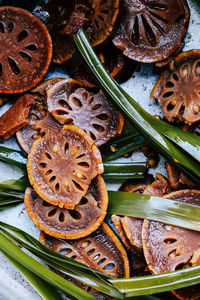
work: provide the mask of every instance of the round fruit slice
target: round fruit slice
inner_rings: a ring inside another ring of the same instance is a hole
[[[107,224],[103,222],[101,226],[94,232],[88,236],[80,239],[72,240],[59,240],[46,234],[43,232],[41,232],[40,241],[46,246],[57,252],[75,260],[85,264],[97,270],[101,271],[110,275],[118,278],[129,277],[129,263],[126,251],[120,242],[117,237]]]
[[[143,224],[143,230],[142,234],[144,254],[149,268],[154,274],[158,274],[166,272],[174,271],[178,268],[186,266],[195,252],[200,250],[200,232],[195,231],[182,228],[157,222],[153,221],[145,220]],[[196,190],[182,190],[171,193],[165,197],[174,200],[199,206],[200,204],[200,191]]]
[[[84,88],[80,88],[75,90],[69,95],[66,91],[69,85],[69,80],[59,82],[47,91],[47,99],[48,109],[53,116],[57,120],[62,124],[73,124],[81,128],[90,135],[93,140],[97,146],[99,146],[106,142],[113,136],[118,133],[121,133],[123,126],[123,118],[121,115],[102,92],[95,94],[88,91]]]
[[[77,127],[72,125],[66,125],[59,135],[49,135],[41,139],[36,140],[31,149],[29,154],[27,167],[29,179],[35,190],[40,197],[50,203],[56,205],[70,209],[74,209],[75,205],[78,204],[82,197],[86,194],[92,179],[103,172],[103,165],[100,152],[97,147],[93,143],[93,141],[84,131]]]
[[[34,224],[47,234],[59,238],[72,239],[84,237],[93,232],[99,227],[103,220],[106,214],[107,207],[108,201],[108,197],[107,193],[106,186],[102,177],[99,174],[92,182],[87,193],[75,207],[74,210],[69,210],[52,205],[40,198],[34,190],[28,187],[25,193],[25,205],[28,213]]]
[[[166,119],[172,122],[176,119],[183,121],[190,125],[196,121],[200,120],[200,84],[199,80],[200,74],[200,50],[191,50],[178,55],[176,58],[170,65],[168,69],[162,73],[151,94],[151,97],[158,100]]]
[[[47,71],[52,58],[52,45],[50,36],[44,24],[38,19],[27,11],[20,8],[2,6],[0,9],[0,37],[1,41],[0,50],[0,93],[20,93],[28,90],[35,86],[40,81]]]
[[[113,41],[116,46],[123,51],[124,54],[130,58],[137,61],[149,63],[162,60],[168,57],[173,51],[179,47],[186,33],[188,26],[190,14],[189,8],[186,0],[165,0],[161,1],[131,0],[124,0],[124,9],[123,18],[119,29]]]

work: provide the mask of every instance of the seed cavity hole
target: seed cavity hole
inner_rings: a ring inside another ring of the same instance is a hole
[[[68,210],[68,211],[72,218],[76,220],[80,220],[82,217],[80,213],[76,210]]]
[[[67,143],[65,143],[64,150],[65,153],[67,153],[69,149],[69,144]]]
[[[168,238],[164,240],[164,243],[167,244],[171,244],[176,242],[177,240],[172,238]]]
[[[100,114],[96,116],[97,119],[101,120],[105,121],[103,120],[108,120],[108,115],[106,114]]]
[[[78,162],[78,165],[84,168],[89,168],[89,164],[86,162]]]
[[[88,203],[88,202],[87,198],[84,197],[80,200],[79,205],[84,205]]]
[[[45,201],[44,200],[42,204],[44,207],[48,207],[53,206],[51,204]]]
[[[84,190],[79,183],[78,183],[74,180],[72,178],[72,181],[77,190],[81,191],[85,191]]]
[[[63,255],[67,255],[71,253],[73,251],[69,248],[66,248],[62,249],[58,252]]]
[[[108,263],[103,269],[103,270],[107,270],[107,271],[111,270],[115,268],[115,264],[113,263]]]
[[[52,159],[52,156],[47,152],[45,152],[45,156],[50,160]]]
[[[98,132],[102,132],[105,131],[105,128],[102,126],[98,124],[92,124],[92,125]]]
[[[51,183],[55,181],[56,177],[55,175],[51,177],[49,181]]]
[[[11,33],[14,27],[14,23],[12,22],[8,24],[8,33]]]
[[[42,162],[43,163],[41,163],[38,165],[42,168],[46,168],[47,164]]]
[[[31,55],[26,52],[21,50],[22,51],[19,51],[20,56],[25,60],[28,62],[31,62],[32,61],[32,57],[30,56]]]
[[[62,99],[61,98],[58,102],[58,105],[63,107],[64,108],[68,109],[68,110],[72,111],[72,109],[70,105],[68,104],[66,100]]]
[[[62,224],[65,220],[65,216],[63,212],[60,212],[59,216],[59,220]]]
[[[102,265],[106,260],[106,258],[102,258],[97,264],[98,265]]]
[[[57,212],[57,208],[55,208],[48,213],[48,217],[52,217],[55,216],[56,212]]]
[[[74,104],[76,106],[80,108],[83,106],[81,102],[78,98],[74,97],[72,97],[72,101]]]
[[[0,24],[0,32],[3,33],[5,32],[5,28],[3,23],[1,21]]]
[[[91,249],[87,252],[88,257],[89,256],[91,255],[95,252],[95,248]]]
[[[24,48],[31,51],[37,51],[38,48],[36,44],[31,44],[27,46]]]
[[[26,30],[22,30],[19,34],[17,38],[17,42],[20,42],[25,39],[28,35],[28,31]]]
[[[13,58],[9,57],[8,58],[8,62],[11,69],[13,73],[17,75],[20,74],[21,71],[20,68],[19,68],[17,63]]]

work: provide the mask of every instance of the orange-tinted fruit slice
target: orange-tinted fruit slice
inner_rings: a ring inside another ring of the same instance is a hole
[[[121,133],[123,126],[123,118],[120,114],[108,99],[101,91],[97,94],[88,91],[84,88],[76,89],[72,87],[74,80],[68,79],[58,83],[48,90],[47,95],[47,103],[49,112],[62,124],[71,124],[75,125],[79,127],[89,134],[97,146],[99,146],[106,142],[113,136],[118,133]]]
[[[33,189],[29,188],[28,187],[25,193],[25,205],[28,213],[34,224],[47,234],[58,238],[73,239],[84,237],[95,231],[99,227],[103,220],[106,214],[107,207],[108,201],[108,197],[105,183],[101,175],[98,175],[92,182],[87,193],[75,207],[74,210],[69,210],[64,208],[60,208],[49,203],[45,201],[40,197],[37,194]]]
[[[186,33],[188,26],[190,14],[189,7],[186,0],[172,0],[156,1],[134,0],[124,0],[124,9],[121,23],[118,31],[113,40],[114,45],[123,51],[123,54],[134,60],[146,63],[156,62],[166,58],[175,50],[179,47]]]
[[[200,93],[199,95],[200,87],[199,79],[200,75],[200,50],[191,50],[181,54],[177,56],[175,60],[170,64],[168,69],[162,73],[155,86],[151,94],[151,98],[157,99],[167,120],[171,122],[175,120],[185,121],[184,122],[190,125],[200,120]]]
[[[103,165],[100,152],[94,144],[92,139],[82,130],[75,126],[71,125],[66,125],[59,135],[52,135],[36,140],[31,149],[29,154],[27,167],[29,179],[35,190],[40,197],[51,204],[70,209],[74,209],[75,205],[78,204],[82,197],[86,194],[92,179],[103,172]]]
[[[0,50],[1,54],[0,63],[0,93],[7,93],[11,94],[24,92],[32,88],[40,82],[47,71],[52,58],[52,44],[50,36],[46,27],[40,20],[24,9],[12,7],[2,6],[0,9],[0,35],[1,43]]]
[[[94,232],[88,236],[80,239],[70,240],[59,240],[46,234],[43,232],[41,232],[40,241],[46,246],[59,253],[76,260],[89,266],[95,269],[103,272],[117,278],[129,277],[129,263],[126,251],[112,230],[108,226],[104,221],[101,226]]]

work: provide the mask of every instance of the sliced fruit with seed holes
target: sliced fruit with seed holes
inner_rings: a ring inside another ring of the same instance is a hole
[[[8,139],[15,133],[22,128],[27,125],[28,121],[28,115],[31,108],[31,105],[34,105],[35,101],[35,97],[34,96],[29,94],[25,94],[25,95],[19,98],[0,118],[0,137],[4,139]]]
[[[176,119],[183,121],[190,125],[195,122],[200,120],[200,84],[199,80],[200,76],[200,50],[192,50],[179,54],[175,59],[169,66],[167,70],[163,72],[156,84],[151,94],[151,98],[157,99],[167,120],[172,122]]]
[[[62,80],[64,80],[64,78],[60,78],[59,77],[55,78],[51,78],[43,82],[33,89],[32,88],[31,92],[36,93],[38,93],[43,96],[46,96],[46,93],[53,85]]]
[[[93,141],[84,131],[77,127],[72,125],[66,125],[60,134],[52,135],[36,140],[31,149],[29,154],[27,167],[29,179],[35,190],[41,198],[54,205],[56,205],[70,209],[74,209],[75,205],[78,204],[82,197],[86,194],[92,179],[103,172],[103,165],[100,152],[93,142]]]
[[[73,239],[84,237],[93,232],[99,227],[105,217],[108,203],[108,197],[105,183],[101,175],[98,175],[92,182],[87,193],[81,200],[74,208],[74,210],[70,210],[56,206],[52,205],[45,201],[40,197],[37,194],[33,189],[27,188],[25,195],[25,205],[28,213],[33,222],[37,226],[47,234],[58,238]]]
[[[124,54],[130,58],[137,61],[149,63],[159,61],[166,58],[175,50],[179,47],[186,33],[188,26],[190,14],[189,8],[186,0],[165,0],[161,1],[131,0],[124,0],[124,9],[123,18],[117,33],[113,41],[116,46],[123,51]]]
[[[93,268],[118,278],[129,277],[129,263],[126,251],[117,237],[114,233],[104,221],[101,226],[94,232],[86,237],[80,239],[72,240],[59,240],[46,234],[43,232],[41,232],[40,241],[46,246],[59,253],[76,260],[89,266]]]
[[[52,58],[52,45],[50,36],[46,27],[40,20],[24,9],[12,7],[2,6],[0,9],[0,37],[1,41],[0,50],[0,93],[20,93],[30,89],[40,82],[47,71]]]
[[[106,142],[113,136],[118,133],[121,133],[123,126],[123,117],[112,104],[108,99],[101,91],[97,94],[88,91],[84,88],[74,89],[74,91],[70,94],[65,90],[68,90],[69,82],[69,78],[68,80],[59,82],[47,91],[47,103],[49,112],[62,124],[73,124],[79,127],[89,134],[97,146],[99,146]]]
[[[153,221],[145,220],[143,224],[142,238],[143,242],[143,247],[145,258],[147,262],[148,266],[152,273],[157,274],[174,271],[181,268],[185,268],[190,265],[194,265],[199,264],[199,262],[195,263],[194,257],[196,252],[197,254],[200,250],[200,232],[195,231]],[[200,191],[196,190],[180,190],[165,196],[166,198],[190,204],[198,206],[200,205]],[[180,294],[185,294],[184,298],[181,299],[185,299],[188,292],[192,290],[190,288],[180,289]],[[190,298],[187,299],[195,299],[190,292]],[[199,284],[193,291],[199,290]],[[179,289],[174,293],[179,295]]]

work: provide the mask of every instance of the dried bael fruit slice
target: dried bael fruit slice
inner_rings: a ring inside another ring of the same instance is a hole
[[[172,122],[176,119],[183,121],[190,125],[199,120],[200,120],[200,94],[199,96],[200,86],[199,80],[200,72],[200,50],[191,50],[181,54],[177,56],[173,63],[170,64],[168,69],[163,72],[151,93],[151,97],[158,100],[161,107],[165,116],[168,121]]]
[[[57,120],[62,124],[73,124],[79,127],[89,134],[97,146],[99,146],[106,142],[113,136],[118,133],[121,133],[123,126],[123,117],[116,109],[108,99],[101,91],[97,94],[88,91],[84,88],[74,89],[74,91],[70,90],[71,93],[68,93],[69,85],[69,78],[65,81],[61,81],[48,90],[47,94],[47,98],[48,110],[54,117]]]
[[[123,51],[123,54],[134,60],[148,63],[162,60],[168,57],[173,51],[179,47],[186,33],[188,26],[190,14],[189,8],[186,0],[165,0],[161,1],[131,0],[124,0],[124,9],[123,18],[119,29],[113,41],[116,46]]]
[[[92,182],[87,193],[75,207],[74,210],[69,210],[52,205],[40,198],[34,190],[28,187],[25,193],[25,205],[28,213],[34,224],[47,234],[58,238],[73,239],[77,239],[88,235],[93,232],[99,227],[103,220],[106,214],[107,207],[108,201],[108,197],[105,183],[101,175],[98,175]]]
[[[35,86],[39,82],[40,82],[47,71],[52,58],[52,45],[50,36],[44,24],[29,12],[20,8],[2,6],[0,9],[0,35],[1,39],[0,54],[1,52],[0,61],[0,93],[20,93],[28,90]]]
[[[193,261],[196,253],[200,251],[200,232],[195,231],[182,228],[157,222],[153,221],[145,220],[143,226],[143,233],[142,231],[144,253],[148,265],[151,271],[156,274],[173,271],[179,268],[183,268],[188,266],[191,264],[196,265]],[[171,193],[165,197],[174,200],[199,206],[200,204],[200,191],[196,190],[182,190]],[[191,293],[191,289],[180,289],[180,299],[190,299],[195,299]],[[199,291],[199,285],[198,285],[193,289],[195,293]],[[187,298],[187,295],[190,290],[190,296],[191,297]],[[179,289],[174,293],[179,295]],[[199,292],[198,295],[199,298]]]
[[[64,78],[60,78],[59,77],[55,78],[51,78],[43,82],[33,89],[32,88],[31,92],[41,94],[39,95],[46,96],[46,93],[53,85],[62,80],[64,80]]]
[[[129,277],[129,263],[126,251],[120,242],[117,237],[107,224],[103,222],[101,226],[94,232],[88,236],[80,239],[72,240],[59,240],[46,234],[43,232],[41,232],[40,241],[46,246],[59,253],[76,260],[89,266],[93,268],[118,278]]]
[[[28,121],[28,115],[31,108],[31,105],[34,105],[35,101],[35,97],[34,96],[29,94],[25,94],[25,95],[18,99],[10,109],[0,117],[0,138],[1,136],[4,140],[8,139],[15,133],[26,125],[27,125]]]
[[[195,185],[182,173],[172,164],[168,162],[166,164],[166,168],[169,182],[172,189],[177,190],[183,189],[186,188],[194,188]]]
[[[35,190],[40,197],[51,204],[70,209],[74,209],[75,205],[78,204],[82,197],[86,194],[92,179],[103,172],[103,165],[100,152],[93,142],[93,141],[84,131],[77,127],[72,125],[66,125],[59,135],[49,135],[43,138],[36,140],[31,149],[29,154],[27,167],[29,179]]]

